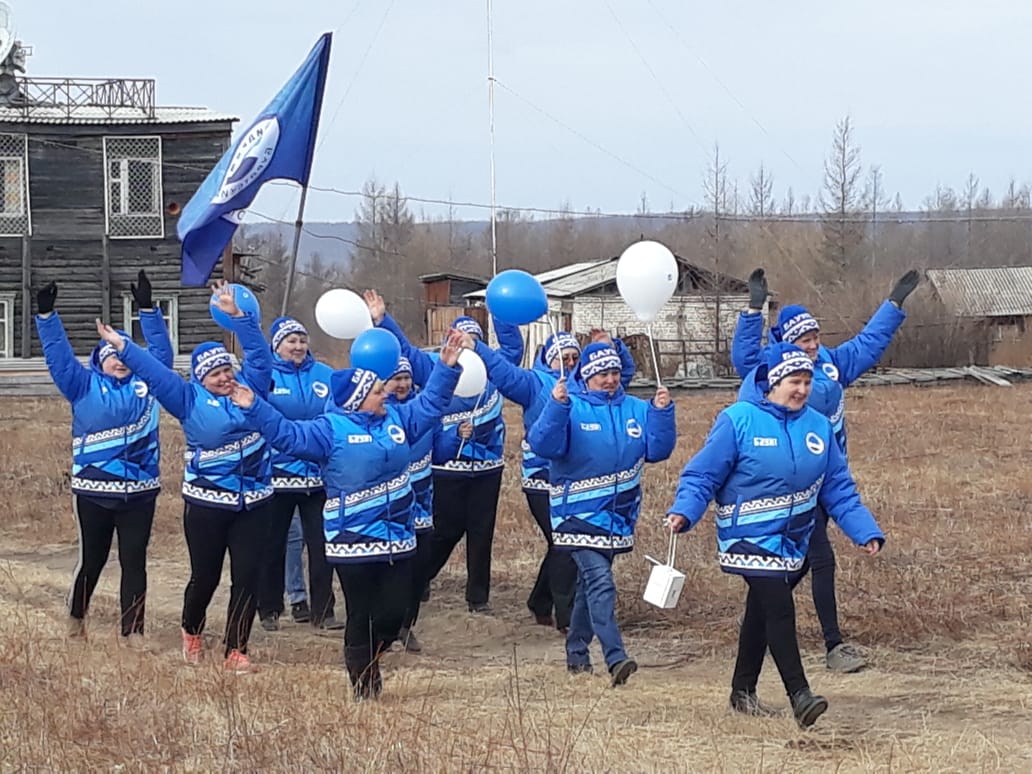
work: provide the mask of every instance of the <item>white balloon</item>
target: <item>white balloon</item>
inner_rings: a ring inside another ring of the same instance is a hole
[[[315,307],[315,318],[321,329],[330,336],[340,339],[354,339],[364,331],[374,327],[368,307],[363,298],[353,291],[337,288],[325,292],[318,300]]]
[[[623,299],[642,322],[649,323],[655,319],[660,310],[675,292],[679,274],[676,260],[672,252],[665,246],[655,241],[643,240],[630,245],[621,255],[618,261],[616,275],[617,286]]]
[[[486,368],[481,358],[473,350],[464,349],[459,353],[458,364],[463,368],[454,392],[455,397],[469,398],[483,393],[487,383],[487,375]]]

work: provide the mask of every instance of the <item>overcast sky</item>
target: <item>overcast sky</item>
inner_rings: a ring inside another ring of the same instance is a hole
[[[865,165],[881,164],[888,194],[900,193],[907,207],[917,208],[938,183],[961,188],[972,171],[999,196],[1011,177],[1032,181],[1032,102],[1025,87],[1032,66],[1032,3],[1015,0],[870,0],[866,2],[737,0],[714,3],[683,0],[495,0],[493,10],[497,200],[500,205],[553,208],[568,200],[574,209],[634,212],[644,192],[653,211],[702,204],[702,177],[717,141],[743,191],[761,161],[772,171],[779,203],[790,185],[797,197],[817,194],[835,122],[850,113]],[[487,0],[174,0],[11,0],[19,38],[35,49],[28,63],[29,75],[156,78],[159,105],[200,105],[238,115],[241,129],[263,108],[325,30],[335,33],[312,184],[355,192],[372,175],[415,197],[489,203]],[[306,220],[351,220],[358,200],[317,191],[310,194]],[[253,209],[293,221],[296,191],[268,185]],[[485,219],[486,210],[457,208],[463,219]],[[412,203],[413,210],[441,215],[442,207]]]

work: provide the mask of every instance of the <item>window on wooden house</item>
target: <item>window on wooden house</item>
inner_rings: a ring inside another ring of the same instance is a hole
[[[0,293],[0,359],[13,358],[13,331],[14,309],[14,293]]]
[[[143,137],[104,137],[105,190],[107,233],[111,238],[164,238],[164,214],[163,209],[161,140],[159,136]]]
[[[166,294],[153,294],[153,303],[161,312],[167,326],[172,344],[173,354],[179,355],[178,338],[178,296]],[[124,292],[123,297],[123,329],[132,336],[133,340],[140,344],[145,346],[145,341],[140,323],[139,311],[130,292]]]
[[[26,134],[0,134],[0,236],[22,236],[31,234],[31,224],[28,194],[27,165],[27,149]]]

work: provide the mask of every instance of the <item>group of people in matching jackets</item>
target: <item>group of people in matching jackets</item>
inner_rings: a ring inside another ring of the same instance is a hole
[[[374,698],[383,690],[379,658],[398,638],[414,653],[422,650],[413,629],[430,584],[463,536],[467,544],[466,603],[471,614],[490,614],[491,551],[504,458],[503,397],[523,408],[522,481],[528,504],[545,540],[546,551],[527,604],[538,623],[557,627],[565,636],[567,670],[572,674],[593,672],[589,646],[597,636],[612,686],[624,685],[639,665],[626,652],[617,621],[613,560],[632,549],[642,498],[643,467],[669,458],[677,443],[674,403],[664,387],[646,401],[624,391],[634,372],[633,360],[620,340],[594,329],[586,347],[566,331],[551,335],[529,369],[520,368],[524,345],[518,328],[494,321],[499,350],[492,349],[475,319],[459,317],[436,354],[413,347],[373,290],[364,294],[374,323],[396,334],[403,352],[395,374],[387,381],[364,369],[333,370],[312,358],[303,324],[289,317],[275,320],[267,341],[256,318],[238,308],[228,285],[216,284],[212,303],[226,315],[244,353],[239,371],[224,346],[211,341],[194,348],[188,382],[173,370],[169,334],[143,271],[131,287],[148,347],[98,320],[99,341],[86,367],[75,358],[54,307],[58,288],[53,282],[37,294],[37,325],[53,380],[73,408],[72,488],[82,557],[70,591],[68,635],[83,638],[89,602],[117,531],[121,569],[121,632],[130,644],[142,643],[146,590],[146,553],[159,485],[158,403],[182,424],[187,448],[182,487],[184,530],[191,564],[181,619],[183,657],[193,665],[204,659],[204,621],[229,553],[231,586],[223,639],[224,668],[237,673],[253,670],[247,646],[253,620],[282,612],[284,550],[291,518],[299,512],[309,553],[312,625],[323,626],[334,617],[333,570],[345,596],[344,661],[356,699]],[[820,345],[818,321],[802,306],[785,306],[763,348],[761,315],[768,289],[761,269],[749,277],[750,304],[739,320],[731,357],[744,380],[736,402],[719,415],[702,448],[686,465],[664,523],[673,532],[689,530],[715,500],[720,569],[743,577],[748,588],[730,697],[731,709],[751,715],[775,714],[755,694],[764,655],[770,649],[798,724],[809,727],[828,707],[827,700],[811,691],[800,661],[792,590],[809,569],[831,668],[855,672],[864,662],[838,631],[828,517],[868,554],[878,553],[885,537],[858,494],[846,460],[844,389],[878,361],[905,316],[900,306],[917,284],[916,271],[906,274],[860,335],[833,349]],[[485,364],[489,380],[484,392],[472,398],[455,396],[461,349],[474,349]]]

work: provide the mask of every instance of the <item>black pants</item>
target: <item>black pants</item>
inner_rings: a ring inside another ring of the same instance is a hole
[[[533,516],[547,543],[546,553],[541,562],[536,580],[527,601],[528,608],[537,616],[551,616],[554,607],[556,626],[560,629],[568,628],[576,589],[577,569],[570,552],[556,551],[553,545],[550,512],[550,497],[547,491],[525,491],[525,496]]]
[[[815,524],[810,540],[807,557],[811,575],[811,589],[816,612],[822,628],[826,648],[829,652],[843,641],[838,622],[835,581],[836,559],[828,535],[828,515],[822,507],[818,506],[815,516]]]
[[[252,510],[232,511],[186,503],[184,509],[184,530],[191,563],[191,575],[185,590],[181,625],[188,634],[201,634],[205,625],[207,608],[220,581],[225,555],[228,549],[230,560],[231,584],[224,639],[226,655],[235,648],[245,654],[256,609],[256,590],[263,546],[268,538],[270,511],[267,501]]]
[[[469,605],[487,605],[490,592],[491,557],[502,469],[467,477],[434,474],[434,530],[432,534],[428,580],[435,578],[447,562],[459,541],[466,535],[467,571],[466,599]]]
[[[299,511],[303,535],[308,552],[308,567],[312,624],[317,626],[334,613],[335,599],[332,592],[333,573],[325,555],[323,520],[323,508],[326,497],[324,492],[310,493],[285,491],[276,493],[271,499],[270,510],[269,538],[265,545],[258,586],[258,611],[261,616],[282,614],[285,579],[284,573],[286,544],[291,520],[295,509]]]
[[[372,662],[396,640],[405,617],[411,595],[413,558],[406,558],[392,562],[335,564],[335,568],[344,593],[347,611],[344,639],[344,653],[346,665],[353,676],[364,671]]]
[[[410,593],[407,604],[406,612],[402,624],[402,628],[412,628],[418,619],[423,593],[429,580],[428,571],[430,566],[433,531],[417,532],[417,547],[415,555],[412,559]]]
[[[88,611],[90,601],[110,552],[113,536],[117,532],[118,557],[121,570],[120,594],[121,632],[123,636],[144,631],[145,603],[147,583],[146,556],[155,510],[155,499],[107,507],[85,497],[76,495],[74,505],[79,534],[80,556],[69,596],[69,610],[71,617],[83,619]]]
[[[768,646],[789,696],[809,687],[802,664],[797,639],[793,590],[805,573],[805,568],[799,573],[766,577],[744,577],[748,587],[745,615],[740,630],[738,652],[731,690],[755,691]]]

